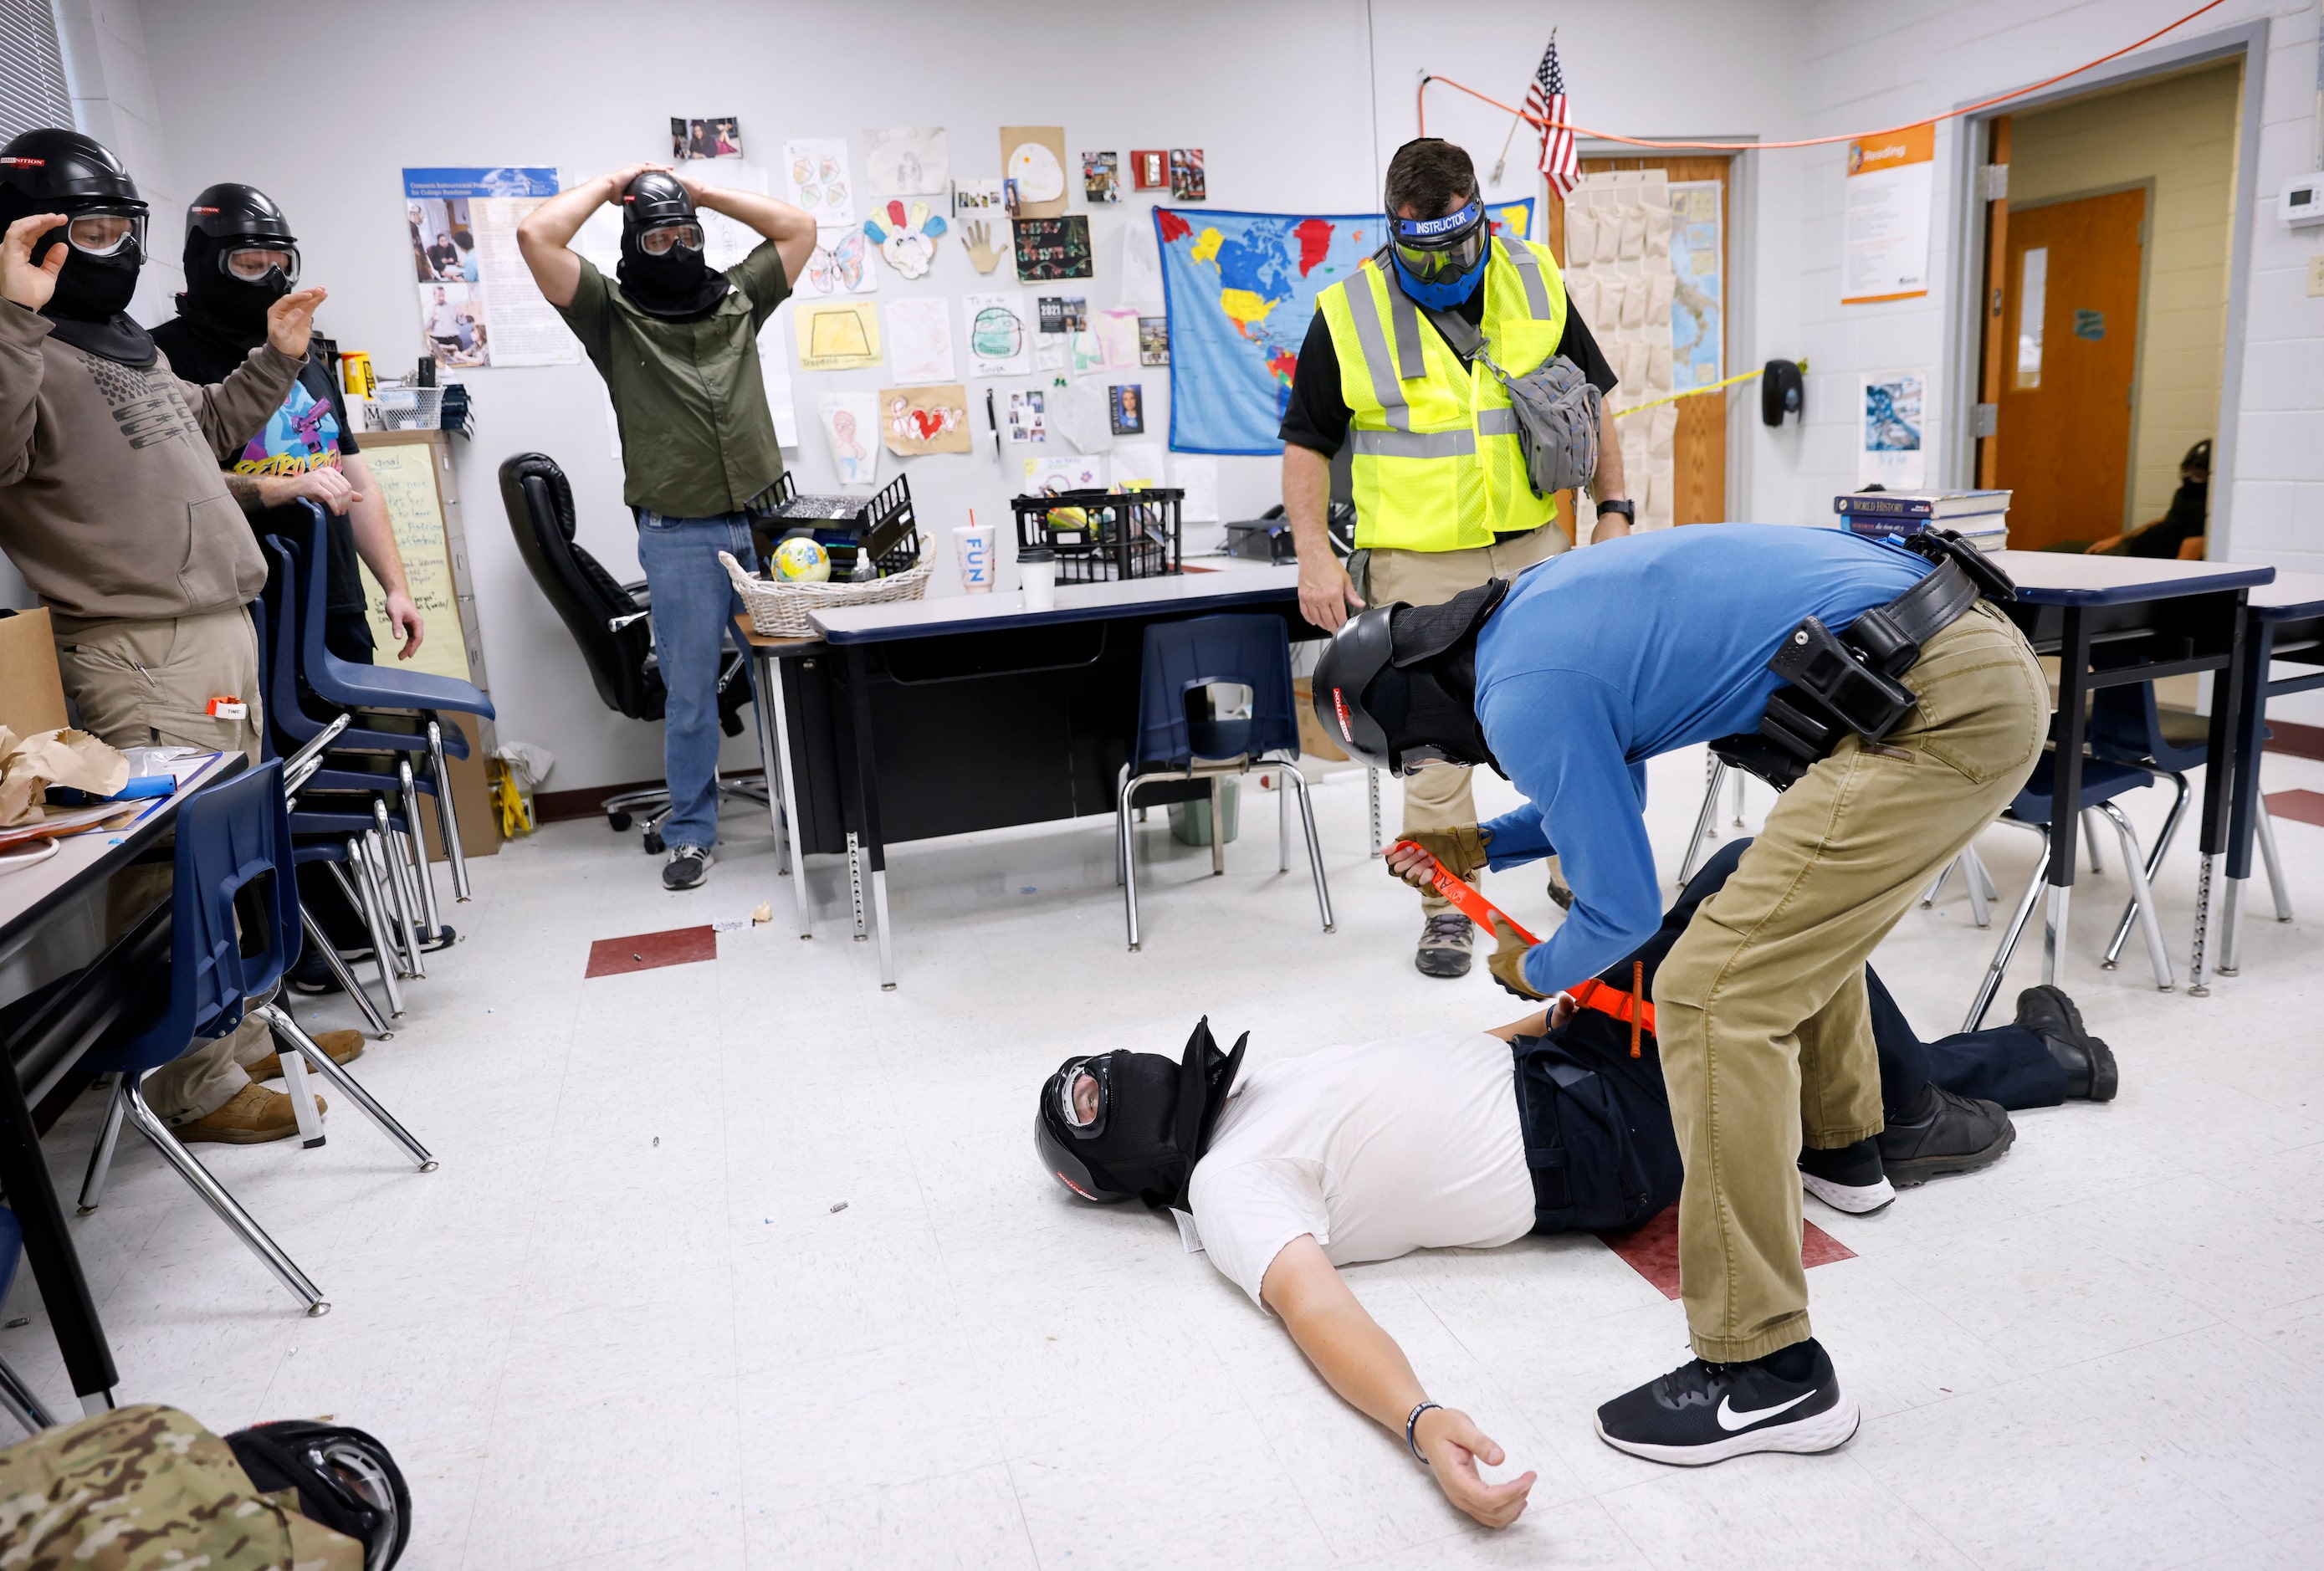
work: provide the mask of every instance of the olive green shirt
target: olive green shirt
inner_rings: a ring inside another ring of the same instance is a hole
[[[712,517],[733,513],[782,476],[784,467],[763,384],[757,335],[790,291],[776,246],[766,241],[724,274],[733,286],[709,316],[691,322],[669,321],[644,312],[584,257],[575,298],[558,310],[606,382],[622,438],[625,504],[671,517]]]

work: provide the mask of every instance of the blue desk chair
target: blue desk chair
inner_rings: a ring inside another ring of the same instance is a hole
[[[2209,717],[2160,707],[2152,681],[2099,688],[2094,695],[2089,733],[2093,757],[2146,770],[2172,782],[2177,794],[2144,870],[2150,883],[2158,875],[2164,857],[2183,818],[2192,793],[2187,772],[2209,762]],[[2255,797],[2254,827],[2279,921],[2291,922],[2294,916],[2264,798]],[[2106,953],[2105,968],[2114,969],[2128,937],[2135,913],[2126,908]]]
[[[145,1076],[182,1055],[197,1041],[226,1036],[254,1012],[285,1049],[284,1066],[309,1144],[320,1143],[319,1120],[307,1132],[310,1097],[303,1077],[309,1067],[323,1075],[411,1154],[421,1171],[434,1170],[436,1160],[272,1000],[300,928],[281,762],[266,762],[193,795],[180,809],[176,819],[169,975],[155,1011],[141,1021],[111,1032],[79,1060],[81,1069],[116,1077],[79,1198],[81,1215],[97,1209],[123,1125],[132,1124],[315,1316],[329,1308],[314,1284],[153,1113],[140,1089]]]
[[[61,1420],[49,1409],[14,1368],[0,1359],[0,1410],[5,1410],[30,1433],[58,1425]],[[0,1300],[5,1300],[22,1260],[22,1224],[14,1211],[0,1206]]]
[[[1143,639],[1139,729],[1120,774],[1116,826],[1117,870],[1124,888],[1129,948],[1140,949],[1132,811],[1141,787],[1207,781],[1213,875],[1223,873],[1222,781],[1259,767],[1279,772],[1296,787],[1323,931],[1335,931],[1307,781],[1293,762],[1300,753],[1286,625],[1278,616],[1248,614],[1213,615],[1147,625]],[[1278,785],[1278,872],[1288,872],[1288,797]]]
[[[2081,772],[2080,801],[2071,809],[2068,821],[2094,809],[2114,824],[2133,891],[2134,913],[2143,930],[2158,989],[2170,992],[2175,984],[2136,836],[2115,799],[2123,793],[2152,785],[2155,777],[2145,769],[2101,760],[2085,760]],[[2043,891],[2058,807],[2054,799],[2054,752],[2045,752],[2027,783],[1997,820],[2036,831],[2043,846],[2025,890],[1979,986],[1963,1030],[1978,1030]]]

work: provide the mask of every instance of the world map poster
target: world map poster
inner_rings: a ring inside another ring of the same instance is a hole
[[[1307,216],[1157,208],[1154,213],[1171,343],[1171,448],[1183,452],[1267,456],[1282,451],[1277,433],[1287,405],[1298,356],[1323,291],[1351,275],[1382,243],[1384,217],[1379,214]],[[1517,237],[1530,234],[1533,201],[1495,203],[1489,209],[1495,234]]]

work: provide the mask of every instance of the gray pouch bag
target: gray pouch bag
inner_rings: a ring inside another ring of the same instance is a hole
[[[1538,496],[1586,486],[1594,476],[1599,452],[1600,393],[1570,358],[1554,355],[1529,372],[1513,376],[1493,360],[1481,332],[1457,314],[1420,308],[1456,352],[1467,358],[1480,359],[1502,384],[1511,402],[1533,491]]]

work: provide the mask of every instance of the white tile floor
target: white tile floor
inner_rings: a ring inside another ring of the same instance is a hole
[[[1522,1522],[1491,1536],[1452,1513],[1392,1440],[1338,1404],[1281,1333],[1149,1215],[1072,1204],[1031,1160],[1027,1130],[1037,1084],[1068,1051],[1121,1045],[1176,1054],[1198,1012],[1262,1056],[1516,1012],[1481,973],[1450,984],[1412,972],[1413,901],[1366,863],[1361,776],[1341,774],[1317,790],[1341,930],[1319,933],[1304,870],[1275,873],[1270,799],[1250,800],[1226,878],[1148,828],[1145,952],[1125,953],[1106,826],[1093,821],[900,848],[893,861],[902,989],[881,994],[871,946],[849,942],[833,859],[811,869],[829,916],[805,944],[783,922],[721,937],[718,962],[584,982],[590,941],[789,904],[763,820],[739,810],[707,890],[667,896],[633,838],[567,824],[478,864],[462,943],[411,988],[409,1017],[356,1070],[443,1159],[421,1177],[351,1110],[334,1111],[325,1150],[203,1148],[215,1169],[327,1290],[334,1312],[310,1321],[147,1150],[125,1145],[104,1210],[75,1225],[130,1399],[178,1402],[221,1431],[263,1418],[334,1413],[388,1440],[413,1478],[413,1571],[825,1566],[2287,1566],[2324,1563],[2324,993],[2313,936],[2324,902],[2324,830],[2287,821],[2279,834],[2307,922],[2279,927],[2257,898],[2244,972],[2203,1001],[2153,990],[2136,944],[2120,972],[2095,963],[2126,887],[2118,865],[2082,885],[2066,981],[2124,1065],[2118,1102],[2023,1114],[2015,1151],[1992,1172],[1914,1189],[1877,1218],[1810,1213],[1858,1256],[1812,1272],[1818,1326],[1868,1415],[1843,1452],[1678,1473],[1610,1452],[1590,1431],[1593,1405],[1683,1357],[1681,1311],[1589,1237],[1409,1258],[1350,1273],[1440,1398],[1462,1405],[1542,1475]],[[1956,1024],[1995,936],[1973,929],[1960,888],[1935,911],[1912,913],[1880,951],[1882,972],[1926,1035]],[[0,1350],[60,1406],[70,1397],[27,1274],[7,1307]],[[1654,768],[1655,842],[1673,871],[1702,789],[1699,753]],[[2183,984],[2195,866],[2190,833],[2160,886]],[[84,1097],[49,1142],[60,1189],[76,1183],[98,1108]],[[1997,829],[1983,848],[2008,897],[2029,872],[2032,837]],[[2324,765],[2270,757],[2269,787],[2324,787]],[[1506,877],[1497,892],[1524,918],[1551,910],[1535,883]],[[2133,816],[2150,831],[2165,804],[2147,790]],[[1999,1012],[2039,964],[2030,941]],[[353,1023],[343,1001],[314,1012],[318,1025]]]

